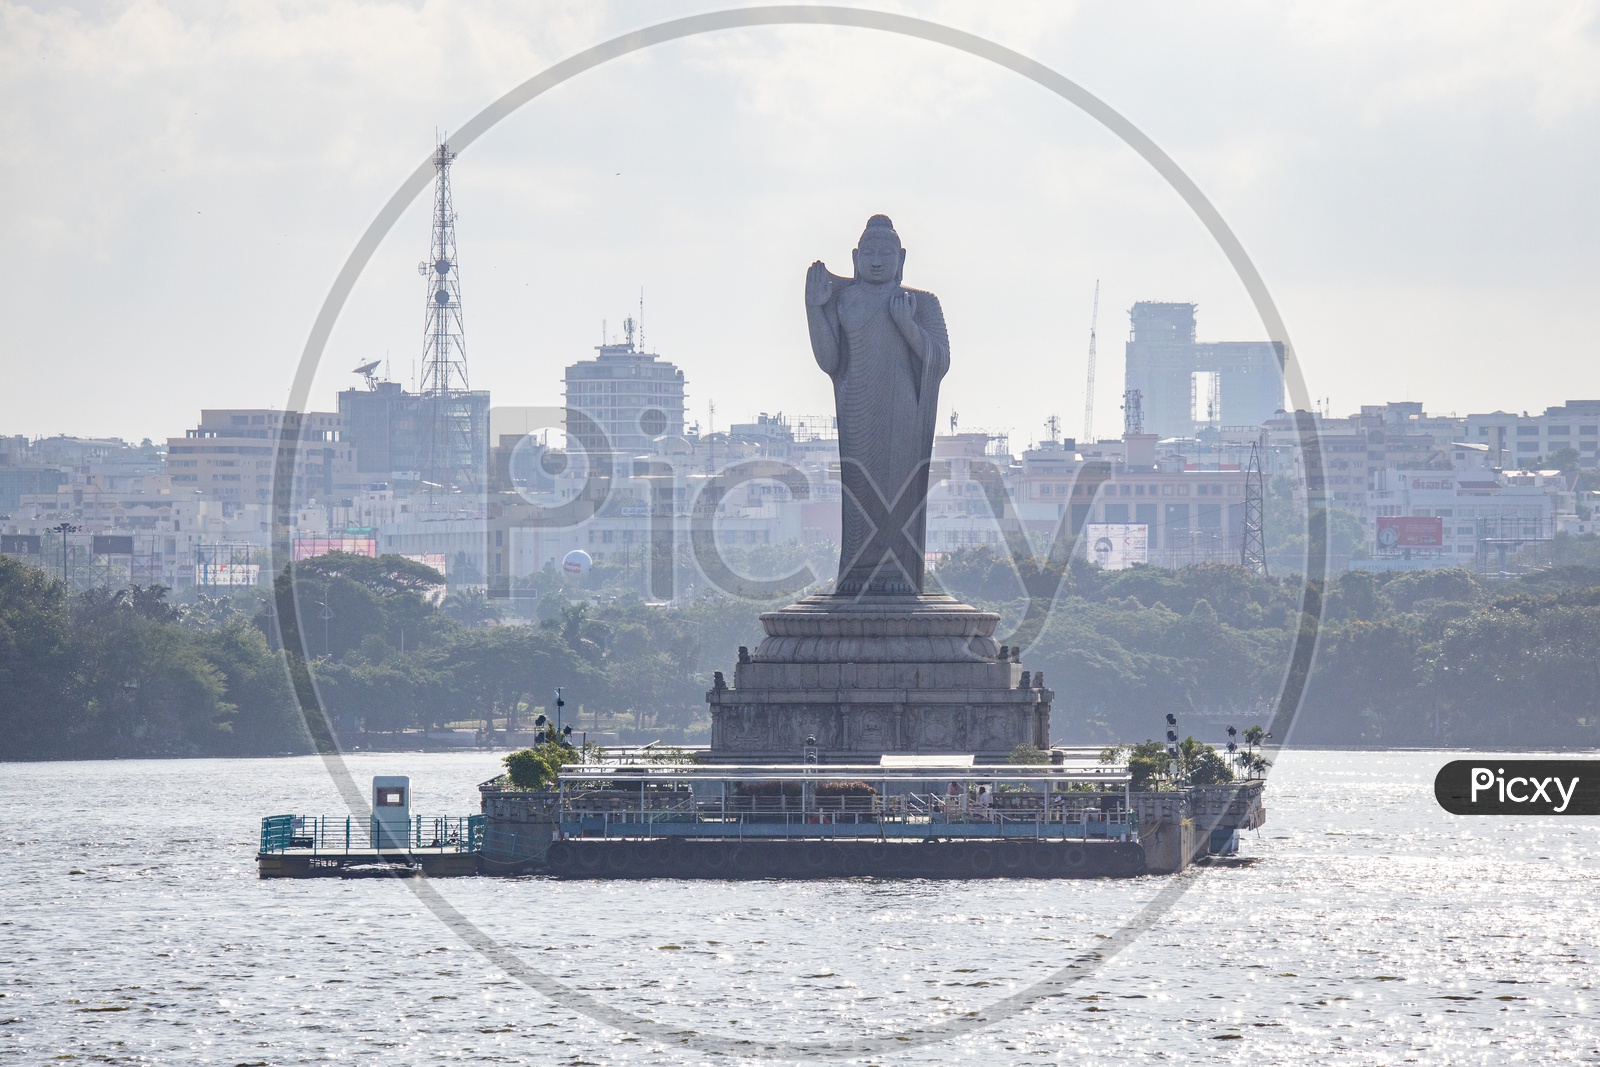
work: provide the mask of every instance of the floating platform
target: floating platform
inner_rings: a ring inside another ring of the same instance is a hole
[[[812,879],[858,877],[939,879],[1132,877],[1176,873],[1205,857],[1234,855],[1240,831],[1264,824],[1263,781],[1132,793],[1126,767],[1100,764],[1098,750],[1056,750],[1052,764],[977,765],[971,757],[888,757],[875,765],[764,764],[733,766],[639,758],[564,767],[553,790],[519,791],[499,779],[481,784],[482,815],[425,817],[383,810],[408,780],[379,778],[371,817],[270,816],[263,819],[258,869],[261,878],[342,878],[544,874],[566,879]]]
[[[1135,842],[1099,840],[951,840],[936,838],[888,841],[833,839],[694,839],[677,837],[657,840],[576,839],[553,842],[546,857],[547,872],[563,879],[819,879],[857,877],[940,879],[1134,877],[1147,873],[1144,849]]]
[[[416,852],[384,852],[356,851],[344,854],[315,854],[307,849],[257,854],[258,872],[260,878],[305,878],[328,877],[354,878],[391,877],[444,877],[478,874],[478,859],[475,853],[434,851]]]
[[[278,815],[263,818],[257,862],[259,878],[372,877],[444,877],[478,874],[485,817],[408,816],[398,824],[380,822],[379,818]]]

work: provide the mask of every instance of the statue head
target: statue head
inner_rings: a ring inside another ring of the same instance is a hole
[[[892,222],[886,215],[876,214],[870,217],[852,255],[855,280],[872,284],[899,284],[902,278],[905,253]]]

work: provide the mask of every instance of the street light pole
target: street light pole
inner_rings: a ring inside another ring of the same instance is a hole
[[[62,539],[62,556],[61,560],[62,580],[65,585],[68,581],[68,549],[67,534],[80,531],[80,527],[63,522],[51,528],[51,532],[60,532]]]
[[[329,631],[330,621],[334,614],[329,607],[326,598],[326,591],[320,606],[319,616],[324,624],[324,659],[330,656],[330,636]]]

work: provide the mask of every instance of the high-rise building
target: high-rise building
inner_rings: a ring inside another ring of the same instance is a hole
[[[457,392],[448,397],[426,396],[408,392],[398,383],[373,379],[365,389],[355,388],[339,392],[337,401],[346,439],[355,447],[357,470],[363,483],[386,482],[402,491],[413,489],[426,477],[437,427],[445,415],[439,410],[442,404],[465,405],[468,415],[464,421],[470,432],[470,469],[484,473],[475,478],[459,479],[467,484],[483,487],[488,467],[490,394],[487,390]]]
[[[288,412],[266,409],[202,410],[200,425],[187,431],[183,438],[168,438],[167,465],[174,492],[197,490],[206,497],[230,504],[266,504],[271,502],[275,474],[293,478],[294,501],[325,500],[346,496],[357,486],[353,445],[343,439],[340,415],[326,412]],[[279,453],[279,442],[285,437],[295,445]]]
[[[1278,342],[1196,342],[1196,304],[1139,302],[1130,310],[1131,334],[1126,346],[1126,389],[1141,392],[1144,429],[1161,437],[1193,437],[1208,429],[1260,426],[1283,407],[1283,348]]]
[[[655,439],[663,435],[684,434],[685,380],[681,370],[655,353],[636,351],[630,325],[625,343],[597,345],[598,357],[568,365],[565,375],[565,400],[568,438],[587,452],[649,453]],[[574,411],[584,416],[575,419]]]

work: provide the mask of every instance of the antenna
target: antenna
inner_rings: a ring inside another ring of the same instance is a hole
[[[1098,299],[1099,283],[1098,278],[1095,284],[1088,351],[1084,425],[1084,438],[1086,442],[1094,441],[1093,426],[1093,416],[1096,370],[1096,351],[1097,345],[1096,332],[1098,309]]]
[[[424,395],[446,397],[469,389],[464,349],[459,272],[456,251],[455,219],[449,171],[456,154],[442,141],[438,144],[433,161],[437,172],[429,260],[419,264],[419,272],[428,278],[426,303],[425,356],[421,369],[420,392]]]
[[[952,410],[949,417],[950,431],[952,435],[956,434],[958,424],[959,414],[956,410]]]
[[[641,285],[639,298],[638,327],[638,350],[641,354],[645,351],[644,330],[644,289]]]
[[[436,170],[429,259],[418,266],[426,278],[426,307],[423,356],[417,389],[424,400],[429,426],[424,481],[445,490],[474,485],[478,477],[474,460],[474,418],[471,406],[465,353],[461,295],[450,168],[456,155],[441,136],[432,160]]]
[[[1045,425],[1049,434],[1049,439],[1052,444],[1059,443],[1060,424],[1060,420],[1059,416],[1053,414],[1046,420]]]

